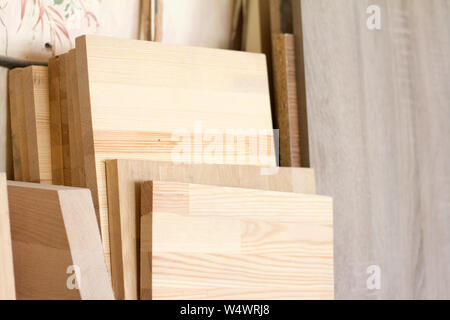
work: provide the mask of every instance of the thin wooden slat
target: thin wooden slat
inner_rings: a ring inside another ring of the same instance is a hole
[[[291,34],[274,34],[272,40],[273,40],[274,76],[275,90],[277,127],[279,128],[280,146],[280,165],[288,167],[300,167],[301,165],[299,118],[299,114],[297,94],[295,60],[295,49],[294,36]]]
[[[296,75],[297,97],[299,114],[300,146],[300,151],[301,165],[304,167],[310,167],[310,157],[308,121],[307,111],[307,107],[305,75],[305,70],[304,51],[303,30],[301,14],[301,0],[291,0],[293,19],[293,32],[295,37],[296,67]]]
[[[296,15],[302,18],[311,155],[311,164],[317,171],[319,191],[332,195],[335,202],[336,293],[337,299],[450,299],[450,227],[449,210],[450,170],[450,107],[450,40],[450,3],[446,0],[371,1],[349,0],[301,0],[302,8]]]
[[[321,196],[180,183],[153,181],[142,184],[141,249],[141,299],[148,299],[319,299],[334,299],[333,267],[333,239],[332,202],[331,198]]]
[[[86,300],[95,299],[113,299],[113,294],[110,278],[107,270],[95,213],[89,190],[57,186],[35,184],[19,182],[8,182],[8,194],[11,216],[11,231],[17,299],[49,299],[61,300],[82,299]]]
[[[105,251],[109,255],[108,214],[105,165],[105,160],[118,159],[132,159],[174,161],[179,150],[184,148],[184,158],[178,160],[187,162],[243,164],[276,166],[275,158],[266,63],[264,55],[224,50],[168,45],[142,41],[123,40],[93,36],[84,36],[76,40],[76,51],[81,129],[86,185],[92,192],[95,207],[99,214]],[[213,146],[219,146],[214,152],[210,152]],[[242,142],[241,137],[250,138]]]
[[[114,160],[107,162],[108,201],[109,207],[109,233],[111,237],[111,265],[114,291],[117,299],[137,299],[139,275],[138,271],[139,225],[139,216],[140,194],[138,186],[142,182],[150,180],[176,181],[189,183],[210,184],[226,186],[244,187],[267,190],[315,194],[314,170],[310,169],[290,168],[280,168],[267,176],[263,168],[252,166],[214,165],[199,165],[195,164],[187,165],[175,165],[171,162],[151,161]]]
[[[13,264],[12,247],[11,241],[10,222],[7,191],[6,180],[6,173],[0,173],[0,300],[16,300],[16,295]]]
[[[28,149],[26,131],[26,124],[24,108],[23,86],[22,77],[23,69],[20,68],[9,71],[9,90],[10,102],[11,124],[12,147],[13,151],[13,160],[14,176],[16,180],[23,181],[30,181],[30,176],[28,164]]]
[[[60,57],[54,57],[49,60],[49,64],[48,68],[49,72],[49,93],[50,113],[51,143],[52,165],[52,179],[54,185],[65,185],[64,178],[64,162],[63,149],[61,108],[60,75],[60,69],[59,65],[60,61]]]
[[[61,121],[62,151],[63,159],[63,163],[64,185],[68,186],[72,186],[72,175],[71,152],[71,148],[69,136],[70,136],[69,115],[69,110],[68,103],[69,105],[68,88],[68,78],[67,73],[68,55],[64,54],[59,57],[59,77],[60,99]]]

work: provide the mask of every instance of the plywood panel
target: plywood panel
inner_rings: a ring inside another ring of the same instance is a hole
[[[334,295],[333,270],[333,231],[331,198],[321,196],[213,186],[154,181],[142,184],[141,249],[141,299],[148,299],[332,299]],[[186,288],[187,294],[182,293]]]
[[[336,298],[383,299],[450,299],[450,294],[450,227],[449,204],[450,176],[450,146],[448,139],[450,132],[450,66],[448,58],[450,51],[450,3],[445,0],[342,1],[302,0],[302,11],[308,111],[312,165],[318,174],[318,191],[334,196],[335,206]],[[365,13],[370,5],[377,5],[381,13],[380,29],[370,30],[367,23],[376,12]],[[367,274],[368,266],[373,266],[381,273]],[[381,277],[380,288],[375,288],[377,274]]]
[[[12,247],[11,241],[10,222],[7,191],[6,180],[6,173],[0,173],[0,300],[16,300],[16,295],[13,264]]]
[[[119,160],[115,161],[107,161],[107,172],[110,233],[111,239],[111,262],[114,291],[117,299],[138,299],[138,281],[139,277],[138,270],[139,226],[140,198],[139,183],[150,180],[176,181],[189,183],[210,184],[237,187],[244,187],[267,190],[294,192],[310,194],[315,194],[314,172],[310,169],[291,168],[280,168],[276,171],[268,171],[264,168],[250,166],[181,164],[177,165],[170,162]]]
[[[77,39],[76,49],[82,141],[86,182],[93,195],[94,205],[99,212],[105,250],[109,255],[108,218],[106,188],[105,159],[132,159],[172,161],[190,163],[218,163],[264,165],[275,166],[275,160],[266,63],[264,55],[224,50],[167,45],[143,41],[122,40],[103,37],[86,36]]]
[[[89,190],[18,182],[8,182],[8,193],[11,216],[11,229],[17,299],[65,300],[78,299],[113,299],[112,287],[106,265],[96,218]]]

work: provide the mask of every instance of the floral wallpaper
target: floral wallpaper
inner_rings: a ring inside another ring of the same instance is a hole
[[[68,50],[74,46],[74,39],[81,34],[90,34],[95,33],[128,38],[136,38],[138,34],[139,8],[140,0],[17,0],[0,0],[0,54],[24,58],[42,59]]]

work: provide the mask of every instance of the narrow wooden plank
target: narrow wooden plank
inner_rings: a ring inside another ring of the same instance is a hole
[[[72,181],[71,185],[75,187],[87,187],[86,181],[82,140],[81,121],[78,82],[78,74],[76,64],[76,50],[74,49],[67,54],[68,56],[66,66],[66,70],[68,85],[67,95],[68,95],[69,134],[69,138],[71,163],[71,173]]]
[[[34,182],[46,184],[52,184],[51,146],[50,117],[48,74],[48,67],[42,66],[31,66],[23,69],[22,75],[24,102],[24,110],[27,124],[26,127],[28,150],[28,165],[30,172],[30,178],[28,182]]]
[[[141,299],[152,299],[223,299],[334,299],[333,267],[333,240],[332,201],[330,197],[236,188],[154,181],[144,183],[142,187],[141,246]],[[182,293],[186,288],[188,295]]]
[[[60,57],[54,57],[49,60],[48,72],[49,70],[49,92],[50,114],[51,151],[52,159],[52,183],[55,185],[64,185],[64,165],[63,148],[61,119],[61,110],[60,77],[60,69],[59,65],[60,61]]]
[[[274,74],[275,84],[276,106],[275,110],[280,140],[280,165],[288,167],[301,167],[300,134],[299,123],[300,125],[296,80],[295,57],[295,49],[294,36],[291,34],[274,34],[272,39],[273,41]]]
[[[160,44],[152,42],[125,40],[93,36],[85,36],[77,39],[76,46],[80,115],[86,184],[92,192],[95,207],[99,215],[105,251],[109,255],[108,214],[105,161],[115,159],[134,159],[172,161],[192,163],[220,163],[276,166],[275,158],[266,63],[264,55],[223,50]]]
[[[150,180],[177,181],[181,182],[252,188],[267,190],[293,192],[311,194],[315,193],[314,171],[310,169],[292,168],[280,168],[267,176],[263,168],[252,166],[180,164],[176,165],[170,162],[154,161],[115,160],[107,162],[108,201],[109,209],[109,233],[111,240],[111,265],[114,291],[117,299],[138,299],[138,274],[139,231],[139,218],[140,192],[137,186],[142,182]]]
[[[59,59],[60,98],[61,120],[62,146],[63,163],[64,185],[68,186],[72,186],[72,174],[70,142],[69,135],[70,135],[69,124],[69,110],[68,105],[69,101],[68,96],[68,83],[67,74],[68,54],[62,54]]]
[[[308,121],[307,110],[306,88],[305,77],[304,45],[302,20],[301,3],[302,0],[291,0],[293,19],[293,32],[295,37],[296,67],[296,76],[297,96],[299,115],[300,142],[301,164],[304,167],[310,167],[310,157]]]
[[[114,299],[109,275],[107,270],[95,213],[89,190],[57,186],[35,184],[19,182],[8,182],[8,194],[11,217],[11,231],[17,299],[24,299],[64,300],[79,299]]]
[[[11,130],[13,153],[13,158],[14,176],[17,181],[29,181],[30,177],[28,165],[28,151],[26,131],[26,123],[24,109],[23,84],[22,81],[22,69],[20,68],[9,71],[9,91],[10,101],[11,123]]]
[[[16,293],[14,275],[13,262],[11,238],[10,225],[6,179],[6,173],[0,173],[0,300],[16,300]]]
[[[448,57],[450,52],[450,4],[447,0],[369,1],[352,0],[346,1],[302,0],[302,17],[312,166],[317,170],[319,191],[332,195],[335,201],[336,297],[342,299],[450,299],[450,236],[449,201],[450,179],[450,145],[447,140],[450,135],[450,66]],[[381,23],[377,26],[378,14]]]

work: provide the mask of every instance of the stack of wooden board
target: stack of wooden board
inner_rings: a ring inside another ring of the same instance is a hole
[[[50,60],[48,69],[38,69],[46,75],[46,136],[52,145],[47,147],[37,141],[32,150],[24,127],[15,126],[13,132],[19,137],[18,160],[28,159],[29,150],[48,151],[46,160],[51,162],[51,182],[60,186],[43,186],[13,182],[9,184],[12,218],[12,235],[18,298],[23,299],[43,298],[70,299],[112,298],[112,288],[117,299],[162,298],[179,299],[198,298],[333,298],[333,235],[331,198],[315,195],[314,172],[310,169],[276,167],[266,61],[264,55],[224,50],[178,46],[84,35],[76,40],[76,49]],[[15,95],[13,115],[19,120],[28,117],[36,123],[35,109],[39,101],[36,97],[30,107],[25,106],[25,94],[19,94],[26,69],[11,72],[11,92]],[[189,259],[178,262],[192,266],[193,260],[206,258],[207,265],[185,272],[168,262],[168,257]],[[73,283],[66,281],[68,268],[80,267],[84,276],[79,290],[69,290],[79,285],[76,270]],[[217,265],[234,258],[236,263],[218,273]],[[205,272],[212,283],[202,281],[197,275]],[[18,170],[30,165],[29,161],[24,164],[18,161]],[[175,270],[175,274],[163,275],[166,268]],[[50,261],[41,267],[43,254]],[[34,223],[36,236],[31,236],[30,228]],[[260,272],[259,280],[249,273]],[[43,270],[39,275],[30,265]],[[32,77],[39,70],[30,67]]]
[[[48,71],[47,67],[41,66],[31,66],[31,67],[15,69],[10,72],[9,77],[9,83],[11,118],[11,124],[13,151],[13,158],[14,176],[16,181],[33,182],[48,184],[52,184],[52,172],[50,126],[50,116],[48,80]]]
[[[116,299],[138,299],[139,267],[138,257],[139,249],[139,237],[140,191],[138,186],[145,181],[163,181],[193,183],[276,191],[293,192],[307,194],[315,194],[315,188],[314,173],[312,169],[294,168],[280,168],[267,174],[258,167],[252,166],[184,164],[176,165],[170,162],[152,161],[115,160],[117,161],[107,161],[108,199],[109,204],[110,222],[112,278]]]
[[[106,186],[105,159],[135,159],[175,161],[189,163],[220,163],[276,166],[275,158],[266,62],[264,55],[225,50],[175,46],[142,41],[123,40],[92,36],[84,36],[76,39],[76,49],[50,62],[50,74],[57,79],[50,79],[52,103],[52,115],[58,113],[61,125],[58,132],[54,132],[54,146],[60,147],[54,165],[55,170],[61,171],[61,158],[65,185],[87,187],[91,190],[95,207],[100,221],[105,252],[109,256],[108,209]]]

